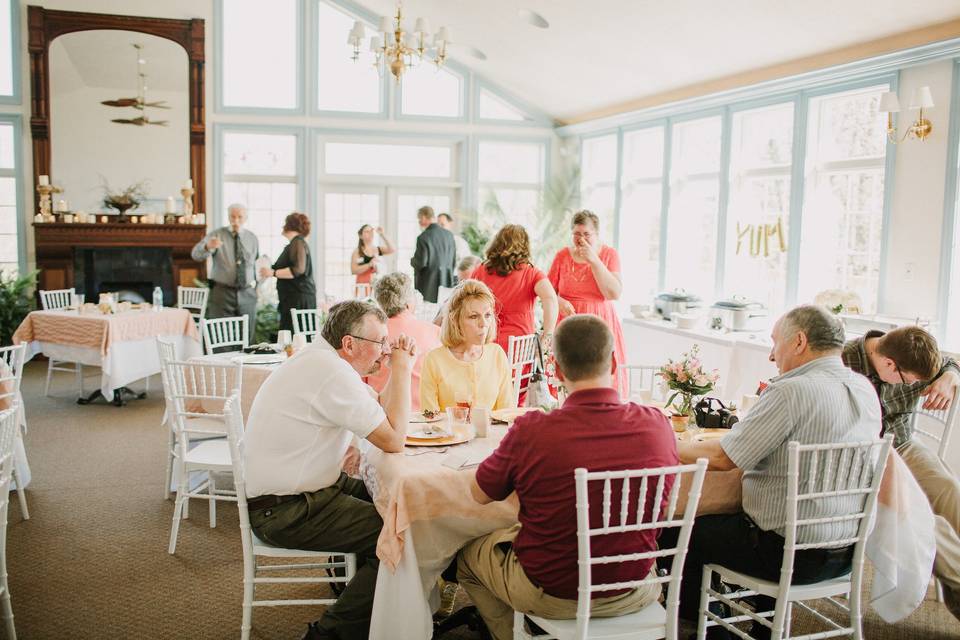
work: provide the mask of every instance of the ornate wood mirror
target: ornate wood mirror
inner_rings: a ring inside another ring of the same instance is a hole
[[[31,129],[33,144],[34,182],[38,183],[40,175],[52,175],[51,115],[53,102],[51,97],[50,46],[55,39],[66,34],[84,31],[123,31],[149,35],[172,41],[185,50],[187,62],[187,95],[188,141],[189,176],[193,181],[195,211],[205,211],[205,131],[204,108],[204,21],[200,19],[182,20],[51,10],[36,6],[28,6],[29,51],[31,63]],[[142,87],[136,87],[135,53],[130,53],[130,66],[131,96],[144,95]],[[83,74],[84,62],[75,56],[73,61],[79,70],[78,76]],[[154,110],[152,117],[157,120],[167,114]],[[135,117],[146,116],[147,110],[140,108]],[[118,131],[130,124],[114,124]],[[109,118],[122,118],[119,110]],[[151,149],[144,149],[144,154],[149,154]],[[142,127],[147,130],[161,127]],[[84,187],[95,188],[96,183]],[[94,35],[89,41],[98,40]],[[87,69],[97,66],[88,64]],[[130,98],[124,94],[121,99]]]

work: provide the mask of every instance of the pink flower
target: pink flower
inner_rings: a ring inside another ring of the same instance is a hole
[[[682,383],[687,381],[688,380],[688,376],[686,372],[680,372],[677,376],[677,381]]]
[[[691,370],[695,370],[699,368],[700,368],[701,365],[700,361],[696,358],[692,358],[688,363],[688,365]]]
[[[705,386],[708,382],[708,378],[705,374],[701,374],[694,377],[694,383],[698,386]]]

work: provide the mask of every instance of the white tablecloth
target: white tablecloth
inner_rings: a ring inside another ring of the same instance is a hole
[[[715,395],[723,399],[739,403],[742,396],[755,394],[759,382],[777,375],[777,368],[769,359],[771,343],[767,334],[742,332],[723,333],[704,329],[679,329],[672,323],[659,320],[640,320],[626,317],[622,323],[628,362],[632,365],[662,365],[669,359],[677,360],[695,344],[700,345],[700,358],[705,369],[719,369],[720,382]]]
[[[43,353],[46,357],[102,367],[100,389],[106,399],[111,400],[116,389],[160,372],[159,357],[155,337],[145,339],[112,343],[106,354],[102,356],[99,349],[36,341],[29,342],[27,353],[28,359],[39,353]],[[181,334],[168,336],[156,336],[174,343],[178,360],[186,359],[201,355],[200,343],[192,338]]]

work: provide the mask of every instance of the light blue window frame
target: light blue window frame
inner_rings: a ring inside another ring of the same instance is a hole
[[[223,196],[224,176],[223,156],[225,136],[230,133],[248,133],[274,135],[295,135],[297,148],[296,159],[296,208],[301,211],[306,201],[306,175],[305,171],[306,159],[306,129],[302,127],[216,123],[214,129],[213,175],[214,176],[213,213],[210,217],[213,229],[225,225],[224,212],[225,201]]]
[[[899,72],[868,75],[852,80],[827,84],[806,90],[773,92],[768,95],[701,110],[690,109],[676,115],[646,119],[617,127],[597,130],[580,136],[580,165],[583,166],[583,141],[615,134],[617,145],[617,174],[615,179],[614,246],[620,247],[619,233],[622,211],[623,136],[632,131],[656,127],[664,127],[663,168],[661,194],[660,243],[658,290],[665,287],[667,233],[671,195],[671,177],[673,126],[679,123],[716,116],[721,118],[721,159],[717,225],[717,252],[713,295],[721,295],[723,291],[726,250],[726,223],[729,204],[729,179],[732,139],[732,116],[738,112],[792,102],[794,106],[787,274],[785,307],[796,303],[799,277],[799,252],[795,249],[800,246],[805,174],[808,111],[811,98],[888,83],[891,91],[897,92],[899,85]],[[890,223],[895,156],[895,147],[888,141],[885,151],[884,176],[884,194],[877,308],[881,313],[885,307],[884,284],[886,280],[888,250],[890,242]],[[960,124],[951,123],[952,177],[948,174],[948,188],[952,188],[955,195],[950,201],[956,203],[957,182],[957,155],[960,142]],[[945,213],[944,246],[948,243],[947,233],[953,230],[953,207],[948,217]],[[948,251],[942,251],[941,274],[950,269]],[[950,283],[941,276],[941,306],[945,307],[945,293]],[[960,65],[954,71],[954,89],[956,100],[960,79]]]
[[[214,43],[215,107],[217,113],[230,114],[265,115],[304,115],[306,111],[304,101],[305,92],[304,85],[305,79],[310,77],[309,62],[304,54],[305,43],[311,41],[309,29],[310,22],[307,18],[306,0],[295,0],[297,8],[295,59],[296,69],[295,77],[296,85],[296,106],[291,108],[250,107],[224,104],[224,75],[223,71],[224,51],[223,16],[224,3],[229,0],[214,0]],[[263,8],[267,10],[266,3]]]
[[[22,145],[22,117],[18,114],[0,114],[0,124],[11,124],[13,129],[13,147],[14,165],[13,169],[0,169],[0,177],[13,177],[15,181],[16,220],[17,246],[17,257],[18,271],[22,275],[27,272],[26,226],[28,217],[32,220],[32,216],[27,216],[24,187],[25,180],[24,175]]]
[[[555,123],[551,117],[520,99],[494,86],[482,78],[475,77],[474,81],[472,106],[473,120],[479,123],[522,128],[539,127],[553,127]],[[524,115],[525,119],[521,121],[484,118],[480,117],[480,99],[483,92],[490,93]]]
[[[0,104],[21,104],[21,51],[20,49],[21,39],[20,8],[19,10],[20,0],[10,0],[11,41],[12,87],[12,93],[8,95],[0,95]],[[20,157],[18,154],[17,161],[18,168],[20,164]]]
[[[957,233],[957,218],[960,214],[960,185],[960,129],[960,64],[960,58],[954,60],[952,72],[951,112],[949,124],[944,202],[941,243],[936,332],[939,339],[943,340],[948,337],[946,328],[950,322],[960,322],[960,318],[949,317],[949,295],[960,274],[953,271],[954,247],[954,240]]]

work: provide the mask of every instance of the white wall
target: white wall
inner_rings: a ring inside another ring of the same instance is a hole
[[[948,60],[906,69],[901,72],[899,94],[902,111],[899,115],[898,128],[902,132],[916,117],[917,111],[909,111],[908,106],[914,89],[929,84],[936,107],[924,113],[934,127],[925,141],[908,140],[895,145],[896,153],[885,282],[881,283],[885,303],[883,312],[894,316],[935,318],[938,310],[938,293],[949,121],[952,105],[952,61]]]

